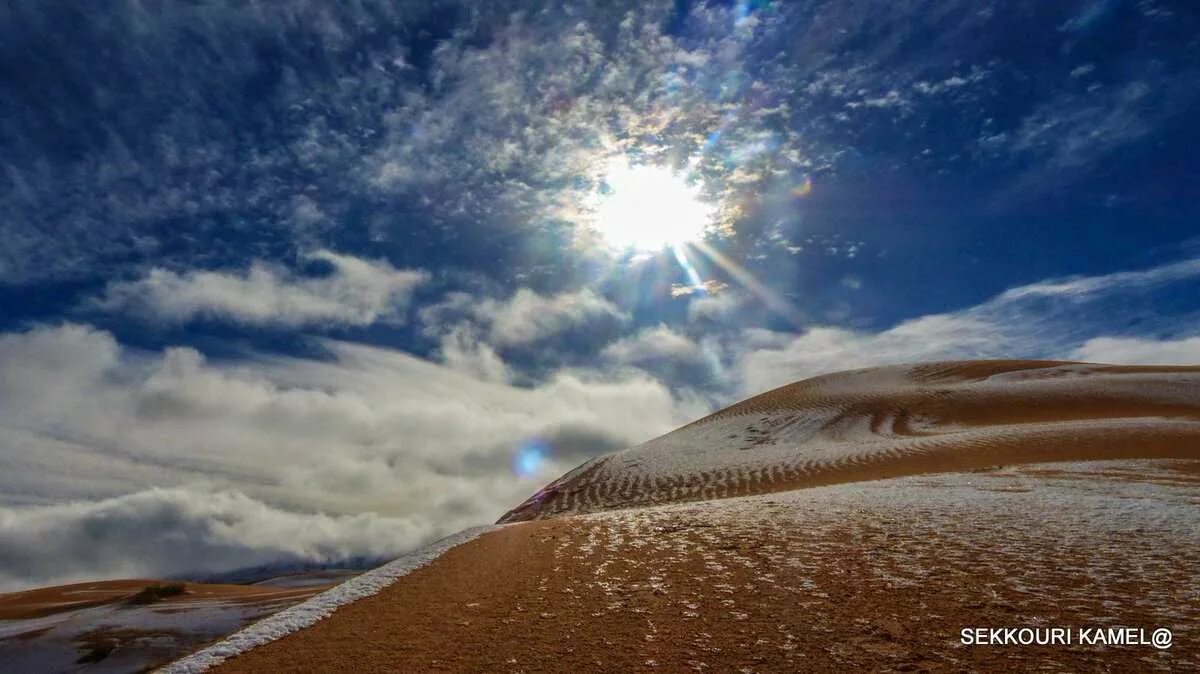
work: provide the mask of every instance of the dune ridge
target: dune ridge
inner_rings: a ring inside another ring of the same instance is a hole
[[[595,459],[553,482],[499,519],[502,523],[664,503],[741,496],[833,484],[928,473],[982,469],[992,466],[1042,462],[1152,458],[1183,459],[1200,457],[1200,366],[1121,366],[1071,362],[1002,360],[945,362],[863,369],[814,377],[755,396],[636,447]]]

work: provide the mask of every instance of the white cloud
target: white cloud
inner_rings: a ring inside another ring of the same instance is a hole
[[[481,342],[475,332],[466,325],[460,323],[442,336],[439,354],[443,363],[454,370],[474,376],[482,380],[503,382],[511,379],[510,369],[490,345]]]
[[[1124,290],[1137,289],[1187,279],[1200,275],[1200,259],[1189,259],[1144,270],[1117,272],[1105,275],[1046,280],[1007,290],[998,297],[998,301],[1011,301],[1036,297],[1052,297],[1085,299],[1096,294]]]
[[[1087,341],[1073,352],[1072,358],[1085,361],[1130,364],[1171,364],[1200,365],[1200,337],[1193,337],[1174,340],[1161,340],[1130,337],[1097,337]]]
[[[28,556],[59,555],[71,534],[55,534],[49,523],[62,521],[68,530],[93,509],[158,508],[164,498],[178,508],[182,496],[145,496],[128,502],[121,499],[152,486],[187,492],[231,492],[224,502],[256,507],[238,494],[282,513],[378,514],[381,520],[338,520],[354,527],[387,531],[388,554],[416,542],[493,519],[545,482],[593,455],[644,441],[708,411],[701,402],[677,400],[663,384],[634,370],[607,377],[594,372],[559,371],[536,386],[521,387],[481,379],[395,351],[333,341],[323,343],[332,357],[326,360],[260,357],[236,362],[209,362],[190,347],[150,353],[123,348],[107,333],[84,326],[65,325],[0,336],[0,476],[0,503],[9,503],[4,526],[12,532],[45,530],[47,545],[29,547]],[[96,573],[116,573],[145,556],[145,576],[180,569],[169,556],[142,555],[142,548],[131,546],[123,563],[114,543]],[[517,447],[534,438],[548,445],[548,462],[536,475],[521,477],[511,469]],[[379,550],[348,534],[332,533],[332,523],[296,544],[341,546],[353,554],[373,554]],[[274,539],[245,535],[230,560],[258,559],[280,551]],[[209,535],[199,521],[211,515],[207,526],[221,530],[223,517],[203,509],[190,511],[198,521],[178,530],[180,547],[203,544],[188,537]],[[22,564],[29,582],[51,581],[75,572],[48,558],[39,577],[35,559]],[[148,539],[164,535],[149,524],[178,525],[158,516],[140,528]],[[53,506],[74,500],[103,501],[102,505]]]
[[[462,321],[466,319],[479,326],[486,341],[499,348],[527,346],[572,330],[610,328],[627,322],[630,316],[615,305],[590,289],[547,295],[542,295],[527,288],[521,288],[506,300],[478,298],[465,293],[452,293],[444,301],[421,310],[420,316],[429,333],[438,334],[447,331],[463,331]]]
[[[1154,131],[1156,122],[1174,113],[1188,98],[1177,101],[1172,93],[1157,89],[1142,81],[1131,79],[1119,85],[1088,92],[1084,94],[1065,92],[1049,99],[1029,113],[1014,131],[1011,149],[1014,153],[1037,157],[1041,160],[1034,172],[1035,176],[1088,166],[1115,150],[1145,137]],[[1027,177],[1018,186],[1025,186],[1031,178]]]
[[[727,356],[727,349],[716,335],[697,340],[661,324],[614,341],[604,348],[600,355],[603,360],[615,366],[650,372],[664,382],[669,382],[675,391],[711,398],[714,408],[729,401],[730,385],[723,361]]]
[[[1077,79],[1085,76],[1091,73],[1095,70],[1095,65],[1091,63],[1086,63],[1072,69],[1068,75],[1073,79]]]
[[[547,296],[543,296],[522,287],[506,302],[485,301],[479,311],[490,319],[490,341],[502,346],[528,344],[558,333],[571,327],[581,326],[596,320],[623,322],[628,319],[627,315],[610,302],[589,289]]]
[[[261,565],[335,564],[383,558],[417,546],[431,537],[432,527],[420,518],[389,518],[372,514],[340,515],[311,514],[281,510],[236,492],[177,489],[155,489],[92,502],[73,502],[41,507],[0,507],[0,590],[21,588],[30,584],[61,583],[108,577],[155,577],[228,572]]]
[[[182,274],[163,269],[154,269],[136,281],[110,283],[96,305],[107,311],[127,311],[151,321],[179,323],[199,318],[219,318],[248,324],[293,326],[338,324],[351,325],[368,325],[379,320],[402,320],[414,290],[429,278],[425,271],[397,270],[385,261],[371,261],[320,250],[308,257],[332,264],[333,270],[328,276],[312,278],[300,277],[276,267],[255,262],[245,273],[191,271]]]
[[[688,306],[688,320],[693,322],[701,320],[707,320],[722,322],[735,315],[742,304],[742,299],[737,293],[730,291],[725,291],[718,294],[711,294],[692,298]]]
[[[603,356],[620,363],[630,365],[636,365],[658,360],[666,360],[697,363],[703,363],[706,359],[704,351],[700,344],[662,324],[655,327],[645,329],[634,335],[615,341],[603,350]]]

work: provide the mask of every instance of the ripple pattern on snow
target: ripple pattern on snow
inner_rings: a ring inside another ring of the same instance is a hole
[[[546,487],[500,519],[509,522],[662,503],[742,496],[798,488],[934,472],[984,469],[995,466],[1056,461],[1157,458],[1200,458],[1200,367],[1119,366],[1045,361],[963,361],[864,369],[811,378],[753,397],[647,443],[590,461]]]

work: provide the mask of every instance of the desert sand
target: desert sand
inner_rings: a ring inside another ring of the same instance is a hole
[[[136,579],[123,579],[71,584],[0,594],[0,619],[7,620],[32,619],[83,608],[129,601],[147,587],[176,585],[171,581]],[[325,589],[327,584],[294,588],[285,588],[269,586],[183,582],[177,584],[183,586],[183,592],[174,596],[165,597],[154,603],[162,608],[208,601],[256,602],[305,598]]]
[[[877,368],[816,377],[757,396],[642,445],[591,461],[549,485],[502,518],[507,525],[451,549],[371,596],[340,608],[325,620],[218,664],[218,672],[551,671],[941,671],[1015,669],[1142,671],[1197,669],[1200,660],[1200,367],[1132,367],[1033,361],[985,361]],[[1165,650],[1146,645],[968,646],[959,637],[965,627],[1079,627],[1172,629],[1173,645]]]
[[[0,594],[0,672],[71,671],[143,671],[173,660],[213,640],[330,588],[332,578],[324,578],[317,574],[301,587],[199,583],[143,579],[132,579],[86,582]],[[138,595],[149,587],[182,589],[151,600]]]

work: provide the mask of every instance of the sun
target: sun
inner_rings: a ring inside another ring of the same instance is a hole
[[[665,167],[650,165],[631,165],[621,157],[610,162],[605,168],[602,187],[593,196],[590,206],[593,227],[613,249],[643,252],[656,252],[666,247],[701,239],[715,212],[714,205],[703,200],[699,185],[688,181],[686,177]]]

